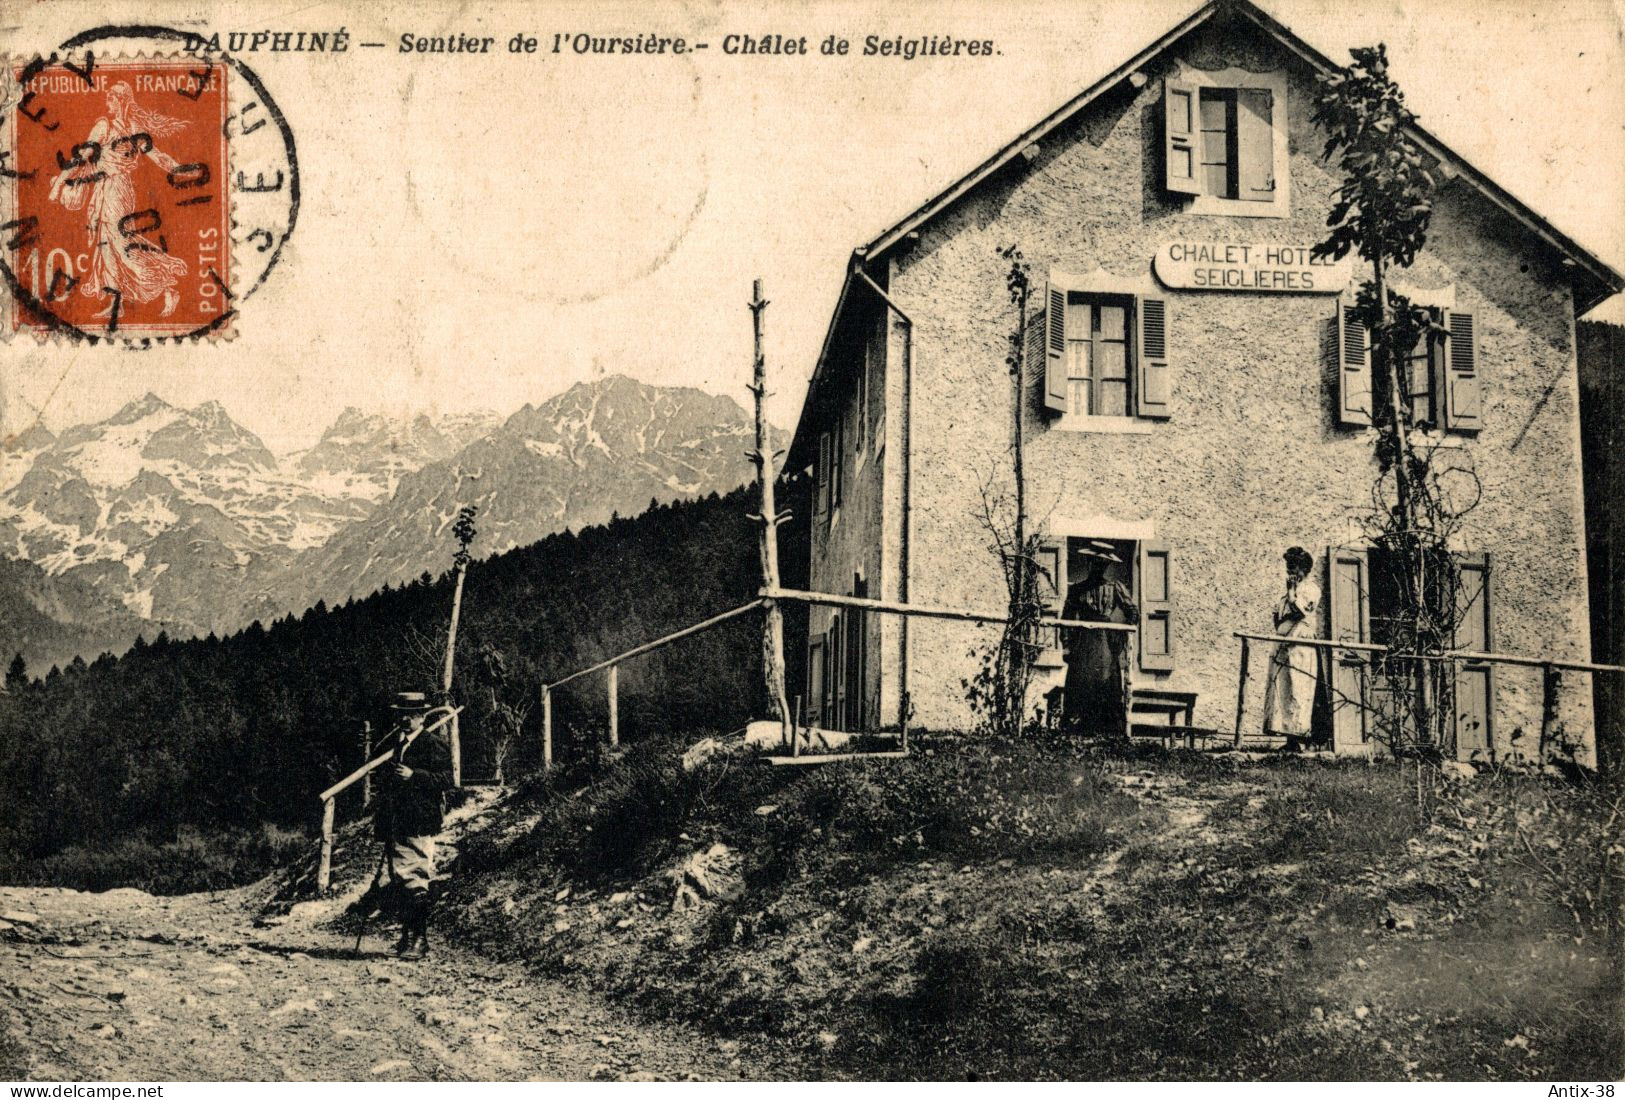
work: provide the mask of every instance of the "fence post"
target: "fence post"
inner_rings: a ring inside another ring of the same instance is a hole
[[[1552,664],[1544,664],[1542,668],[1542,713],[1536,764],[1543,764],[1546,759],[1545,755],[1556,717],[1561,673]]]
[[[1236,748],[1240,747],[1242,741],[1245,703],[1245,692],[1248,673],[1250,641],[1246,638],[1242,638],[1239,665],[1238,683],[1234,739],[1233,743]]]
[[[319,895],[327,892],[330,886],[332,858],[334,845],[335,817],[335,799],[331,797],[324,801],[320,856],[317,874],[317,891]]]
[[[553,753],[552,693],[550,687],[544,684],[541,690],[541,695],[543,726],[543,768],[544,774],[551,772]]]
[[[611,749],[617,748],[619,743],[618,722],[618,665],[611,665],[608,670],[607,683],[608,709],[608,735],[609,745]]]

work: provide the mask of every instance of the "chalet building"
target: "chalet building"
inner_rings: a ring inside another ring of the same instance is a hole
[[[1376,478],[1366,335],[1348,314],[1364,265],[1309,262],[1338,182],[1311,118],[1316,75],[1336,66],[1247,0],[1215,0],[853,254],[792,445],[788,469],[807,472],[805,583],[820,592],[997,612],[1006,602],[999,566],[980,520],[983,481],[1009,468],[1012,422],[1006,341],[1015,326],[1000,247],[1019,245],[1031,265],[1044,316],[1032,330],[1024,444],[1030,514],[1048,540],[1048,571],[1076,577],[1085,550],[1105,543],[1122,562],[1109,567],[1138,605],[1129,676],[1144,716],[1170,700],[1192,704],[1192,725],[1228,729],[1236,712],[1239,631],[1267,633],[1284,588],[1283,550],[1308,547],[1322,592],[1317,636],[1381,644],[1390,597],[1362,539]],[[1411,363],[1417,410],[1434,441],[1472,464],[1484,490],[1458,549],[1466,583],[1478,591],[1457,648],[1565,660],[1590,660],[1575,319],[1623,286],[1621,276],[1420,128],[1413,135],[1442,179],[1426,250],[1395,282],[1435,312],[1447,331]],[[962,728],[972,720],[962,685],[995,628],[819,605],[789,640],[804,713],[812,725],[847,730],[892,728],[906,710],[914,727]],[[1464,664],[1457,677],[1459,751],[1481,757],[1531,746],[1544,712],[1540,669]],[[1566,675],[1555,703],[1567,736],[1591,737],[1590,681]],[[1319,658],[1319,674],[1350,699],[1370,690],[1364,655],[1340,650]],[[1358,706],[1332,708],[1326,724],[1338,752],[1371,752],[1370,716]],[[1259,715],[1269,645],[1255,648],[1249,706]],[[1048,685],[1064,681],[1059,649],[1039,661]]]

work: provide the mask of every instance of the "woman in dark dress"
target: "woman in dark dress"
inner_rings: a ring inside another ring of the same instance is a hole
[[[1075,629],[1067,630],[1067,670],[1065,686],[1065,714],[1067,727],[1086,734],[1120,738],[1127,737],[1128,679],[1127,632]],[[1122,624],[1134,623],[1139,615],[1131,594],[1121,582],[1105,575],[1108,565],[1123,563],[1111,544],[1088,539],[1072,549],[1073,556],[1088,562],[1088,573],[1084,580],[1070,585],[1061,617],[1072,620]]]

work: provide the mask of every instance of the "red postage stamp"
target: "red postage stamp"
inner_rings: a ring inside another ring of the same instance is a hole
[[[231,323],[231,248],[226,129],[228,64],[199,58],[105,59],[86,57],[12,66],[18,95],[4,122],[9,135],[9,166],[2,179],[13,191],[3,240],[12,300],[11,330],[62,331],[91,336],[187,336],[221,331]]]

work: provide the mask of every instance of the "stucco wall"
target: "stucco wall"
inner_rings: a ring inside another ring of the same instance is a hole
[[[1222,727],[1234,720],[1238,630],[1265,631],[1281,586],[1281,552],[1294,543],[1312,549],[1323,581],[1325,546],[1357,541],[1375,473],[1369,432],[1337,424],[1335,380],[1321,353],[1335,299],[1330,296],[1167,291],[1169,353],[1176,375],[1173,417],[1138,435],[1058,432],[1034,404],[1026,458],[1034,515],[1098,516],[1150,527],[1174,549],[1176,668],[1158,681],[1199,692],[1197,723]],[[1310,124],[1312,78],[1269,43],[1206,27],[1173,51],[1195,67],[1289,71],[1290,218],[1193,217],[1161,188],[1162,59],[1143,88],[1110,91],[1064,132],[1050,136],[1032,165],[1012,167],[924,229],[917,244],[893,257],[889,293],[913,319],[911,600],[980,608],[1002,606],[1000,577],[976,518],[979,479],[1008,466],[1008,379],[1003,364],[1010,319],[999,247],[1019,243],[1040,275],[1051,265],[1144,280],[1157,247],[1171,240],[1313,243],[1321,239],[1334,180],[1319,159],[1322,140]],[[1463,547],[1493,554],[1493,647],[1500,652],[1588,659],[1572,304],[1568,283],[1546,249],[1459,181],[1442,190],[1427,250],[1406,278],[1419,287],[1453,286],[1458,308],[1476,313],[1485,395],[1485,429],[1460,450],[1476,469],[1485,491]],[[952,727],[967,721],[960,680],[973,668],[966,651],[988,640],[988,631],[922,622],[910,634],[909,681],[918,719],[927,726]],[[1532,737],[1539,724],[1540,674],[1505,669],[1498,674],[1498,745],[1521,726]],[[1571,674],[1560,706],[1570,729],[1591,728],[1587,682]]]

